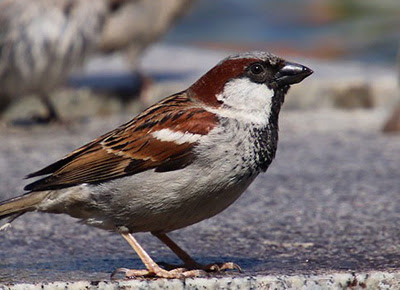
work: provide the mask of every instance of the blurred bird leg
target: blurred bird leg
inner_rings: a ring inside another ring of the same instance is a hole
[[[50,98],[51,97],[46,94],[41,94],[40,99],[43,104],[46,108],[47,112],[46,115],[42,116],[34,116],[35,121],[39,123],[45,123],[60,122],[62,121],[60,116],[57,111],[53,103],[51,102]]]
[[[400,130],[400,102],[399,100],[393,111],[391,115],[387,120],[384,125],[382,129],[383,132],[388,133],[392,133],[399,132]],[[397,56],[397,74],[398,86],[398,90],[399,92],[400,84],[400,48],[399,48]]]
[[[387,133],[392,132],[399,132],[400,130],[400,101],[399,103],[395,108],[391,115],[386,122],[382,130]]]

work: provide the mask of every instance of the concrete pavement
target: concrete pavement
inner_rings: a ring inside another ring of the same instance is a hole
[[[278,288],[289,289],[291,285],[316,285],[314,289],[345,287],[353,285],[362,288],[383,285],[396,290],[399,285],[400,253],[400,135],[381,135],[379,129],[387,113],[381,110],[337,111],[329,109],[314,111],[282,111],[280,142],[276,159],[266,174],[261,175],[236,203],[216,217],[171,234],[172,238],[201,262],[232,261],[241,265],[245,273],[232,272],[205,279],[189,279],[185,281],[155,280],[146,285],[195,289],[205,283],[215,289],[222,285],[235,285],[240,288],[268,287],[280,284]],[[109,274],[117,267],[142,268],[141,262],[125,241],[117,235],[78,224],[74,219],[66,216],[29,213],[18,219],[10,230],[0,233],[0,288],[15,282],[18,289],[25,288],[21,283],[39,287],[44,282],[63,281],[57,287],[76,281],[87,281],[68,286],[89,285],[100,288],[144,285],[148,280],[110,283]],[[22,187],[29,182],[22,178],[28,173],[41,168],[102,133],[128,120],[130,116],[95,119],[68,127],[4,128],[0,130],[0,200],[24,193]],[[137,234],[138,239],[156,260],[177,264],[178,259],[149,234]],[[109,281],[104,284],[90,284],[91,281]],[[356,274],[357,283],[350,279]]]

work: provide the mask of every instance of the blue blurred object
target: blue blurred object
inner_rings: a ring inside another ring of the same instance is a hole
[[[139,74],[129,74],[125,73],[123,74],[113,73],[109,74],[103,73],[105,74],[74,75],[70,76],[68,80],[68,84],[72,87],[79,88],[90,88],[93,90],[103,91],[107,91],[112,92],[116,90],[121,91],[136,91],[141,85],[141,79]]]
[[[400,1],[384,0],[380,1],[358,0],[249,0],[245,1],[237,0],[202,0],[196,2],[195,8],[173,29],[165,36],[164,41],[168,43],[184,43],[216,48],[221,48],[266,49],[278,53],[282,50],[289,53],[331,59],[350,59],[368,62],[379,62],[394,63],[400,37]]]
[[[130,73],[117,73],[113,72],[111,73],[99,73],[80,75],[73,75],[68,78],[68,83],[71,87],[78,88],[89,88],[95,91],[114,93],[121,95],[132,95],[140,92],[140,90],[143,84],[143,76],[139,73],[134,72]],[[167,72],[165,73],[153,73],[150,75],[151,79],[157,82],[181,80],[187,77],[190,72],[180,73]]]

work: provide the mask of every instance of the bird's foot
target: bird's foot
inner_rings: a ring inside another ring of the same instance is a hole
[[[161,262],[160,265],[169,270],[171,270],[179,268],[183,268],[193,270],[200,269],[206,272],[219,272],[227,270],[236,270],[239,272],[243,272],[241,268],[238,264],[231,262],[219,263],[215,263],[204,265],[196,263],[197,264],[183,265],[176,265],[164,263]]]
[[[207,272],[218,272],[228,270],[236,270],[239,272],[243,272],[241,268],[238,264],[231,262],[226,262],[224,263],[215,263],[202,266],[202,269]]]
[[[33,123],[41,125],[46,125],[54,123],[63,124],[64,124],[64,121],[57,115],[56,117],[50,114],[48,115],[33,115],[31,119]]]
[[[111,278],[113,279],[116,274],[120,273],[124,273],[126,279],[132,279],[136,277],[154,277],[172,279],[178,279],[183,278],[203,276],[207,275],[206,271],[200,270],[189,270],[185,268],[178,268],[171,270],[165,270],[158,267],[151,270],[139,270],[123,268],[118,268],[112,273]]]

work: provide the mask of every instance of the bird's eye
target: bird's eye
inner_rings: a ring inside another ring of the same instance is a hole
[[[259,64],[255,64],[251,66],[250,69],[253,74],[257,75],[261,74],[264,70],[263,66]]]

